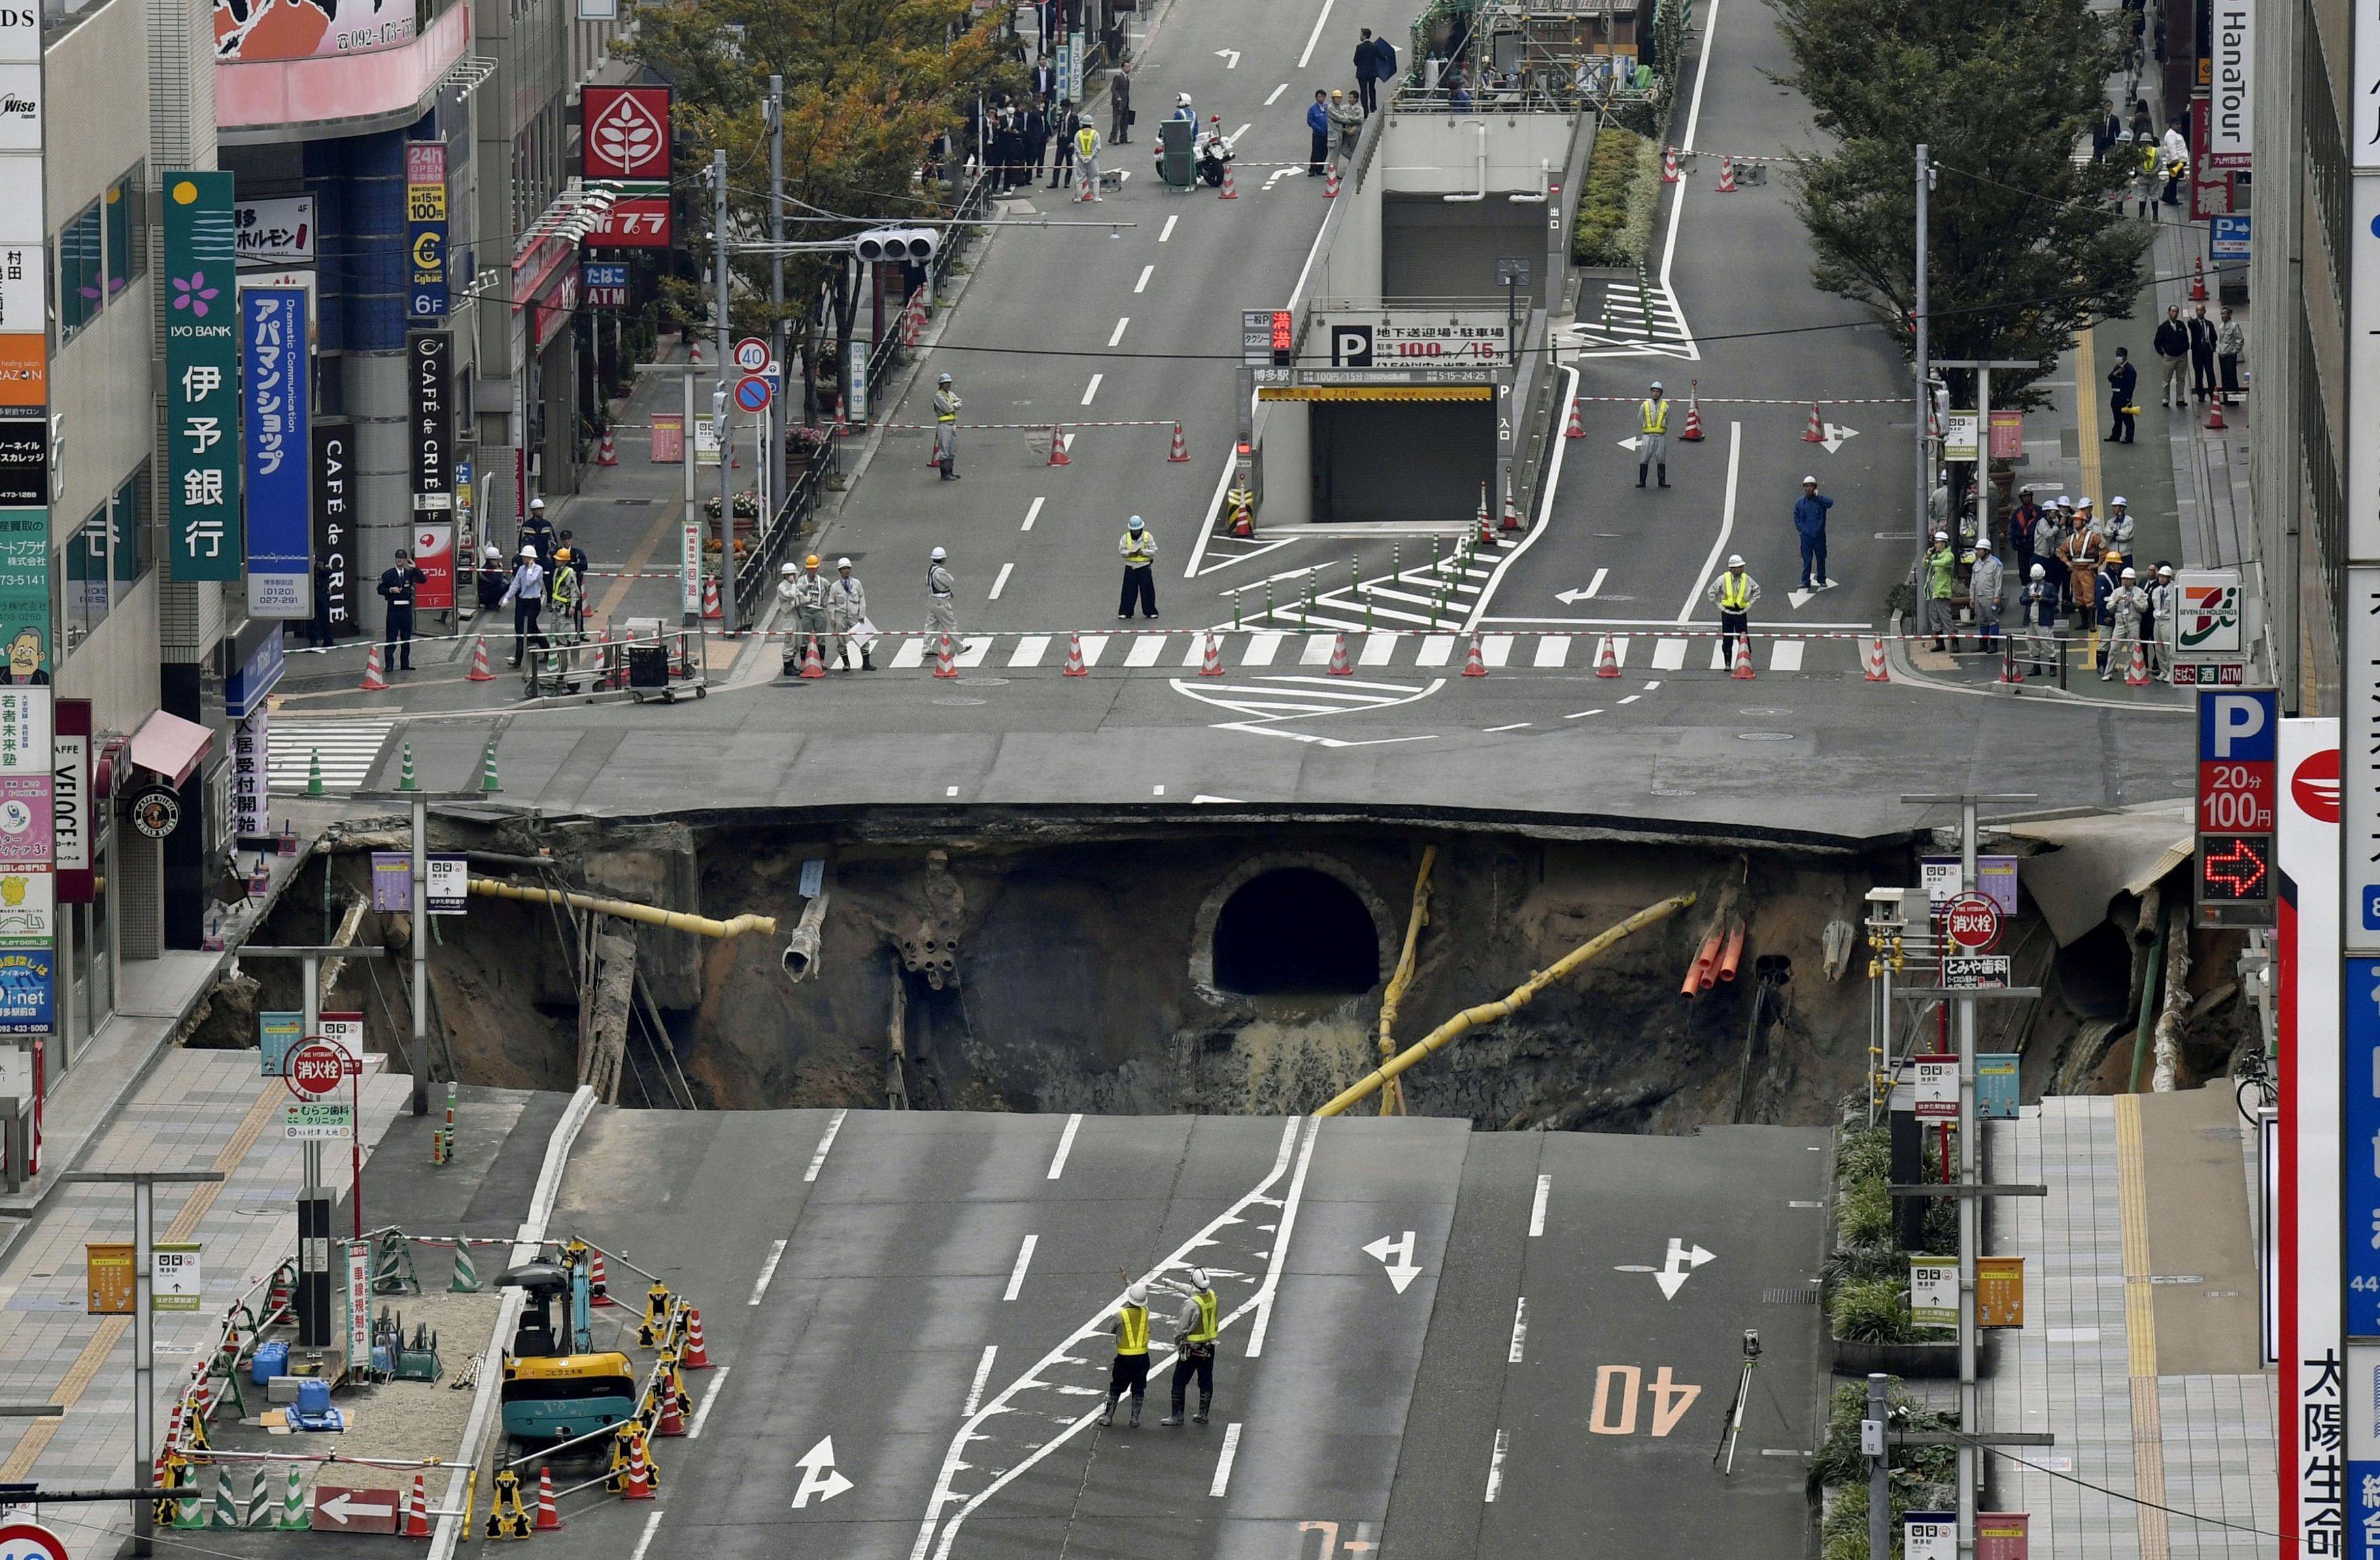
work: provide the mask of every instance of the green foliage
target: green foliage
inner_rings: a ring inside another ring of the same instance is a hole
[[[1651,140],[1609,124],[1598,128],[1584,182],[1573,236],[1572,260],[1586,265],[1619,266],[1641,263],[1649,249],[1653,201],[1658,190],[1659,152]]]
[[[1859,1452],[1859,1427],[1867,1411],[1864,1384],[1838,1386],[1830,1402],[1828,1432],[1808,1475],[1813,1495],[1829,1494],[1821,1529],[1821,1560],[1869,1560],[1866,1498],[1868,1462]],[[1893,1555],[1900,1554],[1900,1520],[1907,1511],[1939,1509],[1952,1502],[1947,1486],[1956,1480],[1955,1446],[1896,1447],[1887,1480]],[[1888,1422],[1894,1431],[1949,1431],[1959,1427],[1956,1413],[1922,1408],[1895,1378],[1887,1383]]]
[[[1793,177],[1794,199],[1816,251],[1816,285],[1870,308],[1907,352],[1913,352],[1914,147],[1923,140],[1940,173],[1929,198],[1929,346],[1935,357],[2039,360],[2034,374],[1995,374],[1995,400],[2022,406],[2042,398],[2025,392],[2089,323],[2131,312],[2151,230],[2125,221],[2110,199],[2126,176],[2118,160],[2075,164],[2070,152],[2090,128],[2120,54],[2112,12],[2095,11],[2083,0],[1771,0],[1795,64],[1786,79],[1806,96],[1833,149],[1801,164]]]
[[[1838,1237],[1841,1246],[1852,1250],[1890,1249],[1893,1242],[1893,1209],[1887,1187],[1889,1158],[1889,1136],[1888,1128],[1877,1127],[1845,1133],[1839,1145],[1836,1165]]]
[[[1901,1297],[1908,1285],[1906,1275],[1851,1279],[1836,1284],[1828,1299],[1828,1314],[1833,1335],[1845,1341],[1870,1344],[1899,1344],[1916,1341],[1920,1335]]]

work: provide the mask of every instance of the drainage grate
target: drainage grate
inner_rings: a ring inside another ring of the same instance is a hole
[[[1813,1286],[1799,1288],[1767,1288],[1763,1291],[1764,1302],[1768,1304],[1786,1305],[1815,1304],[1818,1299],[1818,1290]]]

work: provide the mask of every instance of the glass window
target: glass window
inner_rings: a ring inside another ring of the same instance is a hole
[[[115,555],[113,601],[120,605],[131,589],[152,567],[148,543],[150,467],[146,460],[116,493],[113,506]]]
[[[107,294],[110,299],[145,273],[145,200],[142,182],[143,170],[138,165],[110,187],[105,197],[105,235]]]
[[[110,596],[108,557],[109,507],[103,505],[81,525],[67,543],[65,597],[69,651],[79,644],[103,622],[109,611]]]
[[[96,201],[63,228],[58,240],[60,282],[58,286],[59,335],[61,344],[72,338],[103,306],[102,265],[102,204]]]

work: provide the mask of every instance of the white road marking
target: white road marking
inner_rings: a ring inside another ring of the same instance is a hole
[[[1249,123],[1244,123],[1236,129],[1229,139],[1234,145],[1252,127]]]
[[[1644,691],[1648,692],[1657,690],[1661,684],[1658,680],[1650,680],[1645,683]]]
[[[759,1305],[771,1280],[788,1243],[784,1238],[773,1242],[747,1302],[751,1307]],[[822,1146],[820,1152],[822,1156],[824,1150]]]
[[[1210,1487],[1210,1497],[1220,1498],[1225,1494],[1241,1434],[1242,1425],[1240,1421],[1232,1421],[1227,1425],[1215,1473]]]
[[[1417,655],[1416,664],[1426,666],[1441,666],[1447,664],[1451,655],[1455,641],[1452,635],[1431,635],[1425,637]]]
[[[1276,88],[1264,102],[1264,106],[1271,107],[1287,90],[1288,83],[1284,82]]]
[[[1143,293],[1154,271],[1153,262],[1144,266],[1133,290],[1136,294]]]
[[[981,1356],[962,1410],[962,1418],[972,1417],[976,1411],[998,1352],[997,1345],[987,1345]]]
[[[1604,712],[1600,707],[1574,713],[1564,716],[1565,720],[1582,718],[1589,716],[1598,715]]]
[[[1366,636],[1358,662],[1360,665],[1370,666],[1385,665],[1390,664],[1398,642],[1398,637],[1391,633],[1377,632]]]
[[[1515,1317],[1512,1332],[1507,1362],[1514,1364],[1523,1363],[1524,1359],[1524,1342],[1527,1331],[1527,1303],[1525,1296],[1517,1297]]]
[[[1081,641],[1085,667],[1096,666],[1111,636],[1095,634],[1084,636]]]
[[[1166,635],[1154,633],[1143,633],[1133,636],[1134,642],[1126,656],[1124,664],[1129,667],[1147,667],[1154,665],[1163,652]]]
[[[1069,1115],[1047,1174],[1047,1179],[1054,1180],[1060,1179],[1084,1116],[1078,1113]]]
[[[1103,379],[1103,373],[1095,372],[1091,377],[1084,394],[1080,405],[1087,407],[1090,405]]]
[[[1676,620],[1681,623],[1690,620],[1703,600],[1706,585],[1726,554],[1734,523],[1741,458],[1742,424],[1738,421],[1730,423],[1730,432],[1727,482],[1720,528],[1700,573],[1689,591]]]
[[[715,1371],[710,1383],[687,1429],[687,1439],[697,1439],[701,1434],[713,1404],[718,1400],[732,1367],[722,1365]]]
[[[833,1114],[808,1167],[804,1178],[806,1182],[815,1182],[848,1112],[839,1109]],[[956,787],[951,787],[952,794],[955,794]]]
[[[1046,496],[1037,496],[1029,506],[1021,530],[1027,532],[1031,531],[1046,500]]]
[[[1770,669],[1775,672],[1794,672],[1802,669],[1805,641],[1795,640],[1781,640],[1775,642],[1772,651]]]
[[[1539,668],[1560,668],[1564,665],[1571,642],[1571,635],[1547,635],[1540,638],[1536,650],[1533,664]]]
[[[1272,664],[1278,649],[1288,636],[1284,633],[1269,631],[1253,634],[1241,661],[1242,667],[1259,667]]]
[[[1111,335],[1109,346],[1112,347],[1119,346],[1130,323],[1130,316],[1124,316],[1120,318]]]
[[[926,651],[926,641],[922,636],[906,639],[897,649],[890,664],[892,669],[913,669],[922,664]]]
[[[1585,593],[1588,598],[1597,595],[1609,571],[1608,567],[1598,567]]]
[[[1543,1234],[1552,1179],[1550,1174],[1541,1174],[1536,1180],[1528,1235],[1533,1238],[1541,1237]],[[1600,713],[1589,711],[1582,713]]]
[[[1174,213],[1168,215],[1158,240],[1160,244],[1169,240],[1179,219],[1179,213]]]
[[[993,600],[999,599],[1014,566],[1013,562],[1003,563],[989,593],[988,599]]]
[[[1300,169],[1291,166],[1274,168],[1268,176],[1260,189],[1260,192],[1269,192],[1278,181],[1297,175]]]
[[[1245,1355],[1248,1359],[1259,1359],[1268,1332],[1274,1300],[1302,1200],[1303,1189],[1320,1129],[1319,1118],[1311,1119],[1278,1224],[1266,1280],[1252,1302],[1257,1309]]]
[[[1013,1302],[1017,1298],[1038,1242],[1038,1235],[1027,1235],[1025,1238],[1003,1296],[1003,1302]]]
[[[1509,1444],[1508,1432],[1500,1427],[1496,1432],[1484,1498],[1486,1503],[1492,1504],[1497,1500],[1500,1490],[1503,1466]]]
[[[1007,664],[1011,668],[1031,668],[1038,665],[1051,643],[1051,635],[1028,635],[1021,637]]]
[[[1241,51],[1229,49],[1220,49],[1214,52],[1218,57],[1223,57],[1227,60],[1226,69],[1235,69],[1242,56]]]
[[[1678,670],[1682,668],[1690,641],[1681,638],[1662,638],[1657,640],[1650,664],[1654,670]]]
[[[1529,722],[1520,722],[1496,727],[1483,728],[1483,734],[1494,734],[1524,728],[1534,724]]]
[[[648,1515],[640,1536],[630,1553],[629,1560],[644,1560],[656,1534],[664,1514],[661,1509]]]
[[[1312,33],[1297,63],[1298,69],[1303,70],[1307,67],[1310,58],[1318,43],[1320,33],[1329,18],[1334,0],[1324,0]]]
[[[1638,701],[1643,696],[1639,694],[1633,694],[1621,698],[1618,702],[1622,705],[1630,704]]]
[[[1475,596],[1463,628],[1475,630],[1505,573],[1548,529],[1566,449],[1572,440],[1554,440],[1554,450],[1545,477],[1538,514],[1527,533],[1512,547],[1500,557]],[[1561,365],[1568,381],[1556,411],[1564,417],[1579,394],[1582,376],[1576,366]],[[1213,517],[1208,515],[1207,530],[1211,530]]]
[[[959,787],[955,786],[952,786],[946,788],[946,797],[955,798],[958,795]]]

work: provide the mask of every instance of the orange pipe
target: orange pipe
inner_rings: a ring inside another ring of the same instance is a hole
[[[1708,971],[1719,954],[1721,940],[1719,932],[1715,929],[1705,941],[1690,967],[1682,988],[1682,994],[1689,998],[1709,986]]]
[[[1746,938],[1746,928],[1744,922],[1737,921],[1731,927],[1718,962],[1718,976],[1720,981],[1731,981],[1737,974]]]

